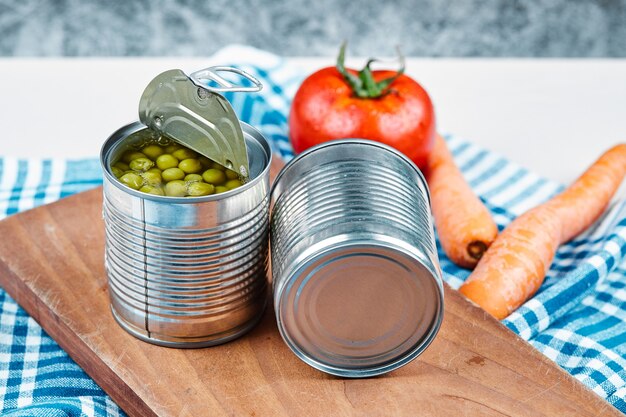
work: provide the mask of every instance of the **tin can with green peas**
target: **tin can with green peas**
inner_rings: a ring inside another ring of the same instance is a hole
[[[121,128],[108,138],[101,149],[101,162],[104,173],[103,215],[105,222],[105,261],[113,316],[121,326],[136,337],[155,344],[173,347],[204,347],[229,341],[248,331],[259,321],[266,304],[269,218],[269,169],[271,161],[271,149],[260,132],[237,119],[228,102],[197,79],[177,70],[163,73],[148,86],[140,104],[140,121]],[[149,88],[156,85],[175,92],[176,96],[163,98]],[[172,103],[183,106],[184,119]],[[189,108],[199,117],[189,117]],[[230,90],[242,90],[231,85]]]

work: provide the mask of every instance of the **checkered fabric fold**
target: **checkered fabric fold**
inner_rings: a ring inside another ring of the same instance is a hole
[[[626,215],[626,201],[617,201],[589,231],[561,247],[542,287],[535,296],[504,321],[505,325],[621,411],[626,412]],[[4,291],[0,289],[0,414],[10,416],[123,416],[123,412]],[[227,94],[228,98],[242,120],[260,129],[269,140],[274,151],[288,161],[293,155],[287,136],[287,116],[291,98],[305,74],[296,66],[287,64],[277,56],[243,46],[230,46],[217,53],[214,62],[235,65],[257,76],[266,88],[259,94]],[[562,186],[539,176],[489,151],[456,137],[446,136],[448,144],[457,162],[470,184],[489,208],[501,229],[517,216],[560,191]],[[102,179],[98,159],[74,160],[0,158],[0,218],[97,186]],[[445,280],[456,289],[470,273],[454,265],[440,249],[439,254]]]

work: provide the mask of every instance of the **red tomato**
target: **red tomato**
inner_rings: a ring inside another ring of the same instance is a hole
[[[360,90],[354,88],[355,78],[357,83],[364,78],[359,78],[359,72],[349,69],[343,70],[357,77],[349,79],[340,72],[343,68],[343,49],[336,67],[327,67],[312,74],[301,85],[294,98],[289,117],[290,139],[295,152],[299,153],[313,146],[326,141],[342,138],[359,138],[375,140],[391,146],[403,153],[424,170],[427,165],[427,158],[434,144],[435,130],[435,117],[432,103],[427,93],[418,83],[408,76],[401,74],[386,87],[378,89],[379,97],[368,97],[363,83]],[[370,71],[366,65],[367,74],[371,74],[373,82],[377,83],[399,74],[392,71]]]

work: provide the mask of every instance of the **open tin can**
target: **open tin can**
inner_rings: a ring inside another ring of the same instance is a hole
[[[419,355],[431,342],[439,329],[443,314],[443,286],[435,243],[427,185],[419,169],[403,155],[382,144],[364,140],[341,140],[322,144],[299,155],[280,172],[272,191],[271,239],[274,303],[278,327],[283,338],[294,353],[309,365],[328,373],[345,377],[365,377],[385,373],[404,365]]]
[[[104,173],[103,196],[103,214],[105,226],[105,261],[112,312],[119,324],[136,337],[155,344],[174,347],[200,347],[218,344],[234,339],[252,328],[260,319],[266,303],[268,254],[270,170],[271,151],[268,143],[256,129],[239,121],[227,101],[222,96],[200,87],[177,69],[159,75],[147,88],[140,105],[141,121],[124,126],[109,137],[102,147],[100,158]],[[127,150],[136,150],[148,144],[172,137],[202,154],[203,145],[215,162],[226,163],[246,177],[245,183],[239,187],[222,193],[196,197],[175,197],[147,194],[125,186],[114,175],[110,166]],[[213,118],[204,118],[205,114],[214,114]]]
[[[126,187],[117,180],[110,170],[110,164],[136,140],[142,140],[141,132],[148,128],[138,122],[119,129],[104,144],[101,154],[104,175],[103,194],[103,213],[105,224],[105,264],[108,277],[112,311],[117,321],[132,334],[144,340],[157,344],[176,347],[200,347],[226,342],[248,331],[260,318],[266,302],[269,213],[269,172],[271,153],[268,143],[256,129],[242,123],[249,156],[250,180],[242,186],[228,192],[201,197],[170,197],[147,194]]]

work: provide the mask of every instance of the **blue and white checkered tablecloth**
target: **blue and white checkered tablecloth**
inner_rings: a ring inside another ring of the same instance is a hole
[[[618,200],[588,232],[560,248],[553,266],[539,292],[503,323],[622,412],[626,410],[626,202]],[[4,291],[0,289],[0,414],[7,416],[119,416],[125,414]],[[491,152],[457,137],[447,136],[448,144],[468,181],[493,213],[500,229],[527,209],[544,201],[562,189],[561,185],[547,180]],[[243,120],[259,128],[270,141],[275,151],[287,159],[293,156],[287,135],[287,117],[290,100],[305,74],[273,55],[247,47],[232,46],[217,53],[218,62],[236,65],[256,75],[266,85],[263,92],[255,95],[238,93],[227,97]],[[102,182],[98,159],[68,160],[0,158],[0,218],[97,186]],[[451,263],[440,250],[439,254],[445,280],[456,289],[470,273]]]

